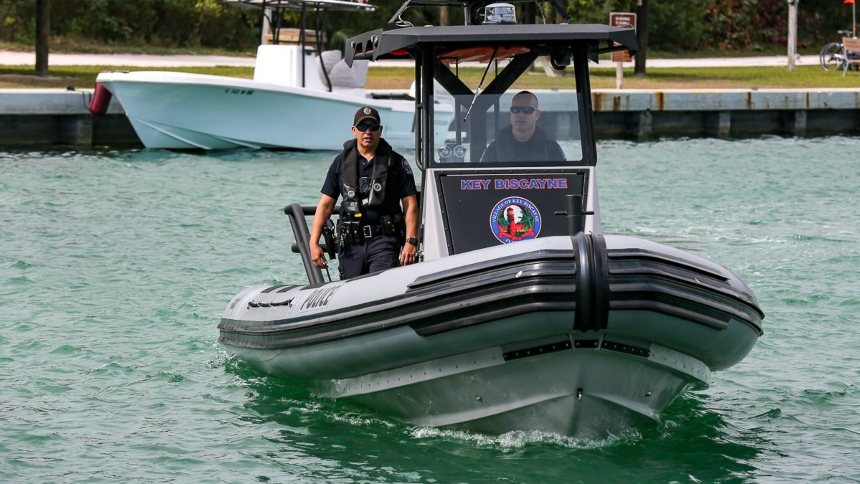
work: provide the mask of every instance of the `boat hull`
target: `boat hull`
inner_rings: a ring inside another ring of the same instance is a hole
[[[221,341],[251,365],[269,373],[307,381],[319,396],[350,401],[414,425],[471,429],[492,434],[516,430],[539,430],[574,436],[597,437],[621,430],[637,419],[658,419],[664,408],[689,387],[706,387],[711,371],[729,367],[745,357],[761,333],[761,314],[750,291],[733,274],[717,265],[675,249],[629,237],[578,235],[574,237],[551,237],[484,249],[348,280],[310,287],[250,288],[233,298],[220,323]]]
[[[575,349],[532,355],[514,360],[506,360],[500,347],[415,365],[406,368],[339,382],[320,394],[333,398],[345,399],[403,421],[422,426],[463,429],[492,434],[499,434],[515,430],[543,431],[579,437],[599,438],[611,433],[619,433],[643,420],[657,420],[663,409],[689,387],[705,387],[709,373],[702,363],[663,349],[687,362],[686,368],[599,349]],[[384,390],[374,389],[384,385]]]
[[[349,130],[355,111],[363,105],[373,106],[380,112],[386,139],[397,148],[414,148],[414,101],[373,99],[354,91],[334,92],[264,83],[247,79],[171,72],[112,72],[99,74],[97,82],[103,85],[119,100],[143,145],[148,148],[205,150],[243,148],[261,149],[340,150],[344,140],[350,136]],[[447,123],[440,120],[438,129],[440,137],[447,133]]]

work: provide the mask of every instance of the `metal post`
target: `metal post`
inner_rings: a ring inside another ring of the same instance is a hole
[[[50,27],[50,0],[37,0],[36,5],[37,14],[36,21],[36,40],[35,49],[36,53],[35,72],[37,76],[49,76],[49,49]]]
[[[638,0],[637,5],[636,32],[639,45],[639,50],[634,58],[634,75],[640,77],[646,76],[646,64],[648,45],[648,0]]]
[[[261,30],[260,45],[264,45],[268,44],[268,36],[271,31],[271,23],[272,9],[266,6],[266,0],[264,0],[263,3],[261,23]]]
[[[594,134],[593,106],[591,96],[586,95],[582,97],[582,101],[579,112],[579,119],[586,137],[583,141],[583,160],[590,165],[595,166],[597,162],[596,141]],[[587,93],[591,92],[590,79],[588,72],[588,67],[587,46],[583,43],[579,42],[574,45],[574,72],[576,84],[576,89],[578,93]]]
[[[795,69],[797,36],[797,5],[800,0],[788,0],[789,7],[788,36],[788,71],[793,72]]]
[[[302,206],[296,202],[285,207],[284,211],[289,216],[291,225],[299,252],[310,284],[321,284],[325,282],[320,269],[313,265],[309,249],[309,241],[310,235],[306,224],[305,213]]]
[[[301,86],[306,88],[306,83],[305,81],[307,76],[306,72],[305,51],[305,47],[306,43],[305,38],[305,22],[306,6],[303,2],[300,15],[300,50],[302,73],[302,82]]]
[[[584,231],[584,219],[585,215],[583,209],[583,199],[582,195],[566,195],[566,214],[568,230],[568,234],[572,236]]]

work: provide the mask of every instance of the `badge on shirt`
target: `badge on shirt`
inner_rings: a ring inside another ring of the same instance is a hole
[[[408,162],[404,157],[402,160],[402,164],[404,169],[407,174],[412,175],[412,171],[410,166]]]

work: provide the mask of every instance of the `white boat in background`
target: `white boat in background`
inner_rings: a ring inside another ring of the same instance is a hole
[[[352,116],[359,107],[369,105],[379,110],[384,127],[384,137],[396,148],[415,148],[415,102],[405,94],[386,98],[370,95],[364,88],[369,61],[357,61],[350,67],[344,62],[340,51],[325,51],[318,55],[312,47],[301,41],[300,45],[261,45],[258,49],[253,79],[165,71],[111,72],[99,74],[95,81],[119,100],[143,145],[149,148],[205,150],[234,148],[320,150],[340,150],[349,133]],[[266,8],[363,11],[376,9],[365,3],[337,0],[270,0],[265,3]],[[444,137],[450,120],[443,117],[436,123],[437,136]],[[263,6],[262,2],[250,2],[256,6]]]

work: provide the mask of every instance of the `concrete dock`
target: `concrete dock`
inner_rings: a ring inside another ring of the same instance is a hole
[[[789,136],[819,136],[860,133],[860,89],[739,90],[595,90],[592,95],[597,139],[627,139],[640,141],[665,137],[709,137],[728,138],[758,136],[767,134]],[[130,148],[142,146],[120,104],[114,98],[106,115],[94,116],[87,110],[93,90],[16,89],[0,91],[0,147],[37,147],[66,146],[83,148],[98,147]],[[569,104],[570,94],[562,91],[542,91],[540,95],[542,118],[559,128],[553,135],[560,139],[572,136],[579,117]]]
[[[698,90],[605,90],[592,93],[598,138],[630,138],[638,140],[677,136],[732,138],[770,134],[792,136],[822,136],[860,132],[860,89],[796,89],[788,90],[754,89]]]
[[[101,116],[94,116],[87,110],[94,90],[28,89],[14,89],[12,90],[0,90],[0,147],[40,147],[63,146],[85,148],[108,146],[121,148],[142,146],[119,102],[112,100],[107,113]]]
[[[666,137],[712,137],[727,138],[756,136],[768,134],[788,136],[819,136],[860,133],[860,82],[850,82],[857,87],[842,89],[821,89],[629,90],[594,90],[592,98],[597,139],[621,139],[644,140]],[[85,147],[140,147],[140,142],[120,105],[114,98],[106,115],[92,116],[87,109],[93,90],[17,89],[0,91],[0,147],[66,146]],[[51,65],[168,66],[233,65],[253,67],[255,60],[249,57],[70,54],[51,53]],[[542,118],[557,129],[554,134],[558,139],[573,136],[579,119],[564,91],[540,91]],[[647,59],[647,69],[673,67],[786,66],[786,56],[687,59]],[[0,65],[32,65],[36,56],[31,52],[15,52],[0,50]],[[797,65],[817,65],[819,58],[815,55],[797,57]],[[614,63],[602,63],[591,68],[614,68]],[[389,63],[403,61],[379,61],[380,66]]]

